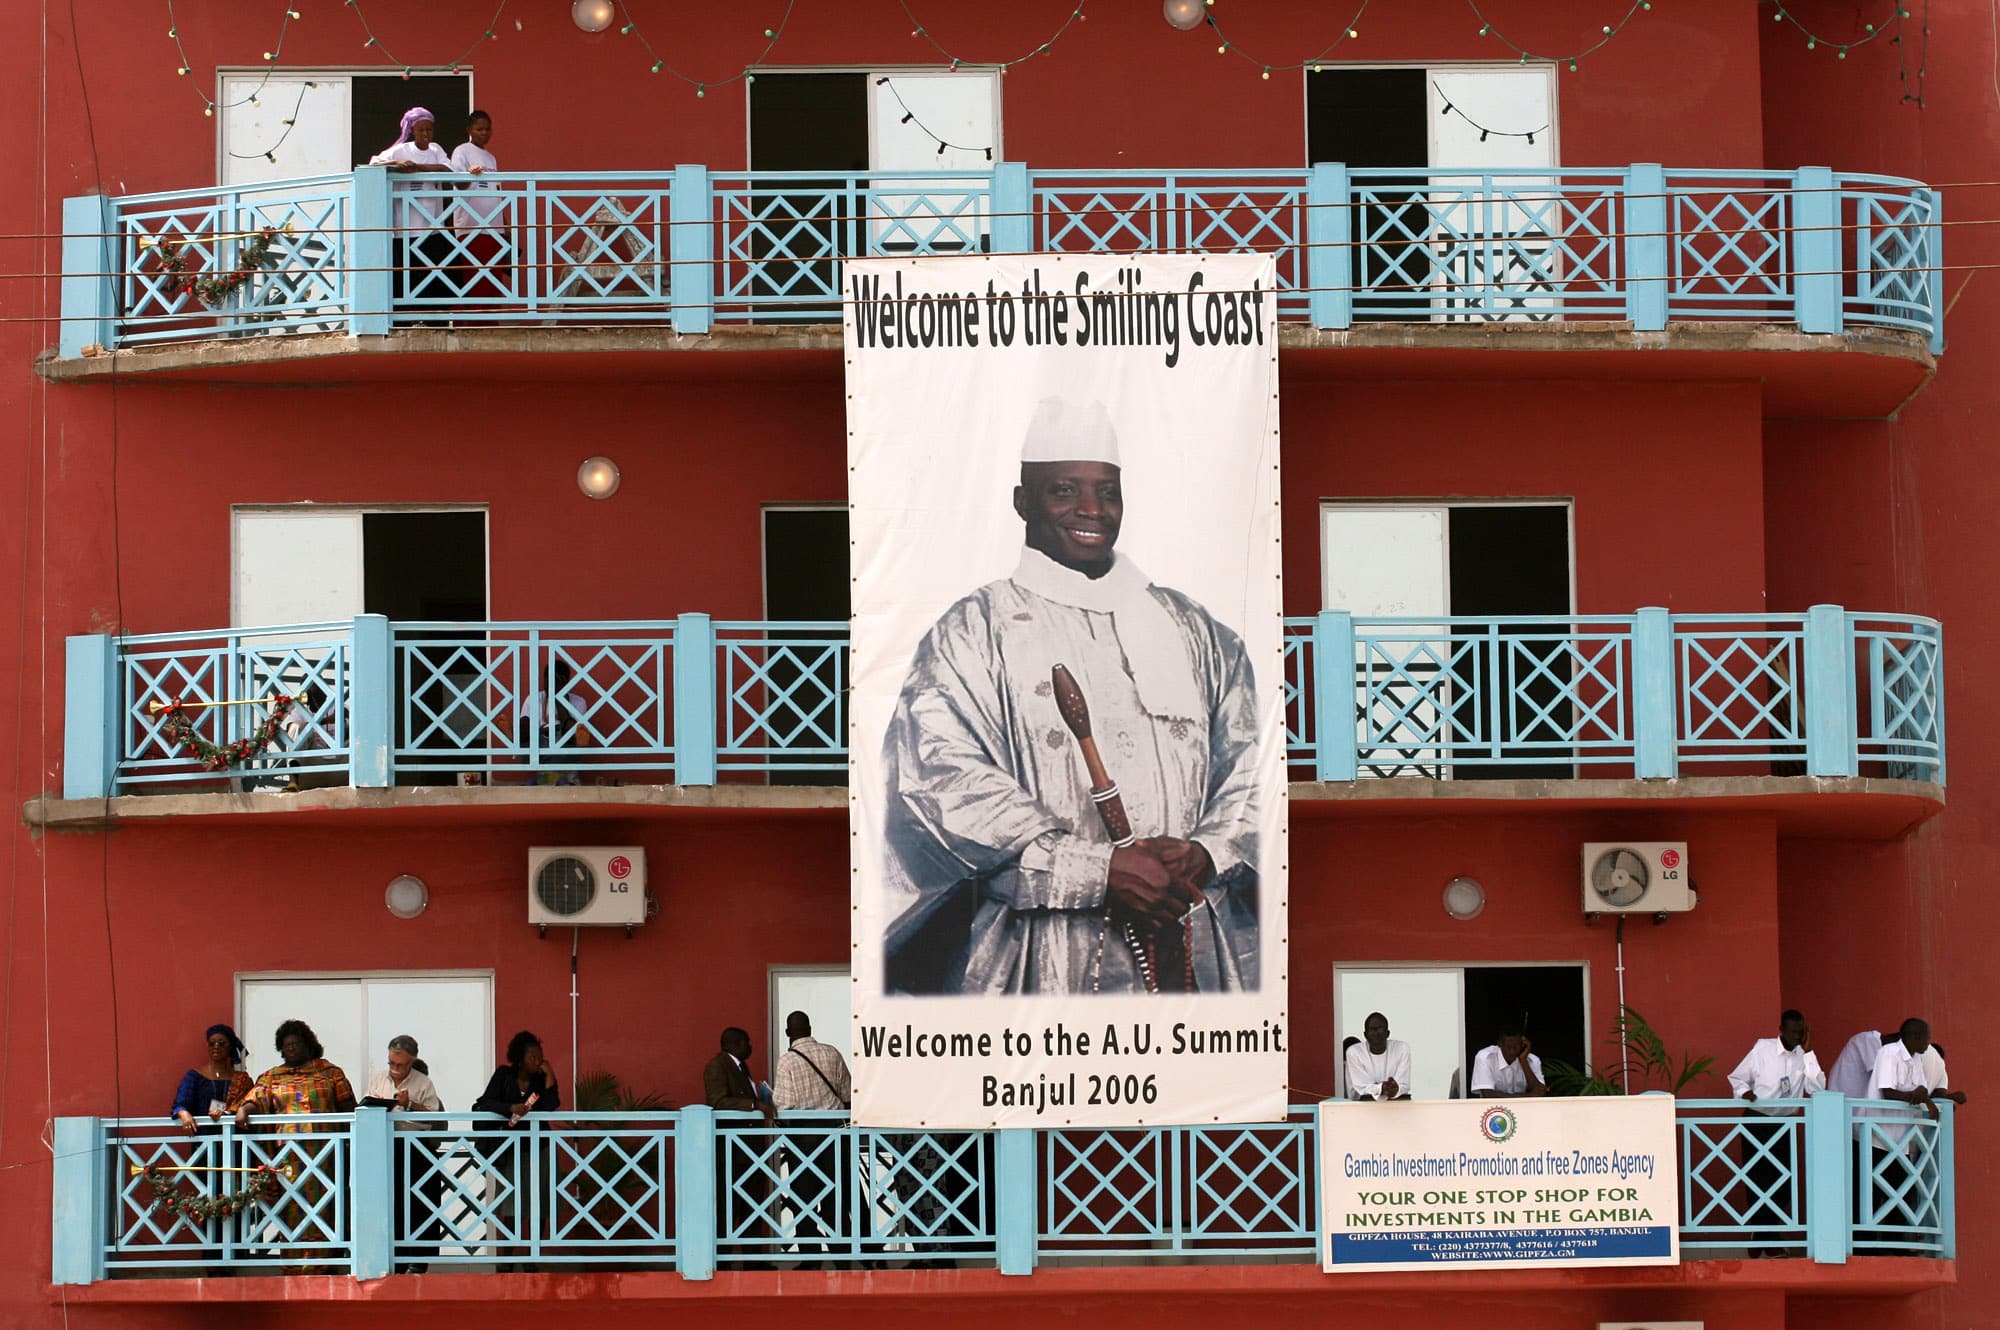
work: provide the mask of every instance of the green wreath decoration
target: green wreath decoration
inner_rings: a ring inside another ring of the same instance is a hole
[[[270,1165],[258,1167],[244,1188],[225,1194],[186,1194],[180,1191],[177,1182],[159,1168],[149,1166],[142,1175],[154,1194],[152,1208],[158,1212],[178,1214],[196,1222],[206,1222],[214,1218],[234,1216],[278,1194],[278,1171]]]
[[[269,699],[271,713],[250,735],[226,744],[215,744],[201,737],[179,698],[175,697],[161,708],[163,722],[160,732],[162,740],[169,745],[180,745],[191,750],[204,771],[218,771],[233,767],[262,753],[276,741],[284,718],[296,701],[292,695],[276,694]]]
[[[214,307],[231,293],[248,282],[256,272],[264,269],[280,228],[267,226],[248,238],[239,251],[237,268],[232,271],[205,276],[189,270],[189,261],[181,242],[163,237],[157,240],[158,267],[173,277],[172,289],[181,294],[191,294],[204,305]]]

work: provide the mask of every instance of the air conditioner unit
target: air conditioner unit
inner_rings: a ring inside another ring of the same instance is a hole
[[[647,913],[645,851],[639,847],[532,847],[528,855],[528,899],[529,923],[540,926],[622,926],[628,929],[644,922]]]
[[[1655,914],[1689,911],[1698,901],[1690,885],[1686,843],[1585,843],[1582,853],[1582,897],[1585,914]]]

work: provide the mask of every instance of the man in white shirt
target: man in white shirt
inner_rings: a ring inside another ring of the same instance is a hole
[[[1532,1044],[1518,1025],[1509,1024],[1501,1027],[1497,1042],[1481,1050],[1474,1059],[1470,1083],[1470,1095],[1477,1098],[1536,1097],[1548,1094],[1540,1060],[1532,1051]]]
[[[1345,1067],[1349,1094],[1353,1099],[1384,1101],[1408,1100],[1411,1096],[1411,1057],[1407,1042],[1389,1038],[1390,1028],[1385,1016],[1377,1011],[1368,1015],[1364,1023],[1364,1039],[1346,1047]]]
[[[1862,1031],[1852,1036],[1834,1062],[1827,1076],[1828,1088],[1851,1099],[1868,1098],[1875,1066],[1883,1046],[1895,1040],[1896,1036],[1871,1029]]]
[[[374,1073],[365,1090],[363,1103],[379,1107],[392,1102],[397,1110],[416,1112],[440,1112],[444,1109],[431,1078],[415,1066],[420,1047],[413,1036],[399,1034],[388,1042],[385,1070]],[[397,1239],[421,1243],[435,1240],[438,1230],[437,1216],[442,1204],[444,1177],[435,1167],[428,1169],[416,1188],[423,1200],[411,1206],[417,1232],[408,1233],[403,1218],[404,1206],[397,1206]],[[410,1164],[407,1149],[394,1149],[395,1195],[408,1194]],[[397,1273],[424,1273],[429,1266],[423,1262],[402,1262],[396,1266]],[[439,1124],[415,1123],[408,1125],[417,1130],[429,1130]]]
[[[1762,1101],[1802,1098],[1826,1087],[1826,1078],[1814,1054],[1810,1028],[1799,1010],[1787,1010],[1782,1014],[1778,1036],[1758,1040],[1729,1077],[1734,1096],[1753,1105]],[[1747,1227],[1777,1229],[1796,1228],[1777,1199],[1791,1192],[1787,1184],[1797,1173],[1796,1133],[1787,1118],[1796,1120],[1799,1111],[1788,1108],[1753,1108],[1753,1112],[1776,1120],[1744,1124],[1745,1176],[1757,1194],[1746,1220]],[[1752,1248],[1752,1256],[1791,1254],[1776,1247]]]
[[[1936,1222],[1936,1215],[1920,1202],[1919,1189],[1911,1185],[1911,1173],[1915,1170],[1909,1143],[1911,1127],[1863,1124],[1870,1147],[1867,1179],[1857,1179],[1857,1199],[1865,1200],[1857,1220],[1856,1239],[1869,1230],[1880,1240],[1904,1239],[1906,1226]],[[1948,1089],[1948,1076],[1941,1058],[1930,1054],[1930,1027],[1918,1017],[1904,1020],[1894,1041],[1882,1044],[1870,1088],[1870,1098],[1898,1102],[1937,1119],[1936,1101],[1947,1100],[1962,1106],[1966,1094]],[[1901,1249],[1893,1247],[1857,1248],[1857,1252],[1868,1250],[1878,1254],[1897,1254]],[[1896,1227],[1886,1230],[1878,1226],[1885,1219]],[[1880,1110],[1874,1116],[1890,1116],[1889,1110]]]

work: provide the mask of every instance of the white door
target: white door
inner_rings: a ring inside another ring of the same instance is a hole
[[[404,1033],[416,1039],[447,1110],[467,1110],[485,1086],[498,1057],[493,1028],[491,974],[394,974],[355,976],[245,976],[238,979],[238,1028],[250,1050],[249,1067],[254,1075],[276,1064],[274,1032],[284,1019],[301,1019],[312,1027],[326,1051],[326,1057],[344,1070],[359,1098],[373,1075],[384,1069],[387,1041]]]
[[[240,628],[349,620],[363,612],[363,525],[360,511],[306,507],[281,509],[237,508],[232,515],[232,625]]]
[[[351,82],[345,75],[317,74],[310,78],[246,73],[224,74],[220,86],[219,181],[225,185],[240,185],[347,172],[351,165]]]
[[[1359,620],[1375,615],[1418,620],[1393,626],[1356,623],[1356,732],[1363,778],[1405,775],[1444,777],[1450,769],[1439,765],[1439,744],[1449,742],[1453,639],[1440,620],[1449,614],[1449,510],[1442,506],[1327,503],[1322,508],[1323,608],[1348,610]]]
[[[769,972],[770,1016],[768,1054],[762,1065],[774,1069],[777,1057],[788,1044],[783,1034],[786,1017],[793,1011],[804,1011],[812,1022],[813,1038],[839,1050],[843,1058],[851,1061],[851,975],[847,967],[803,966],[772,966]]]
[[[1360,1037],[1368,1014],[1381,1012],[1390,1024],[1391,1036],[1410,1044],[1412,1097],[1419,1100],[1448,1098],[1456,1076],[1461,1097],[1465,1091],[1462,1059],[1464,1044],[1462,974],[1458,969],[1335,968],[1336,1076],[1343,1078],[1338,1093],[1348,1095],[1340,1046],[1348,1036]]]
[[[1433,302],[1440,319],[1489,321],[1550,318],[1563,269],[1557,238],[1570,230],[1552,176],[1503,174],[1492,176],[1434,174],[1430,188],[1431,227],[1439,271],[1436,284],[1448,292]],[[1476,66],[1429,69],[1429,163],[1434,173],[1457,169],[1553,168],[1557,161],[1553,66]]]
[[[988,232],[991,210],[976,200],[975,191],[984,190],[992,162],[999,159],[999,79],[995,74],[975,72],[878,72],[868,75],[870,165],[873,172],[967,170],[977,173],[964,179],[894,181],[877,178],[869,203],[871,252],[893,254],[928,245],[930,252],[946,253],[981,250]]]

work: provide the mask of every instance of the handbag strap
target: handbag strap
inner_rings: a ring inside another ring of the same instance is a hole
[[[842,1109],[849,1109],[851,1106],[847,1097],[841,1094],[813,1059],[794,1047],[787,1050],[790,1054],[799,1056],[808,1066],[840,1103]]]

